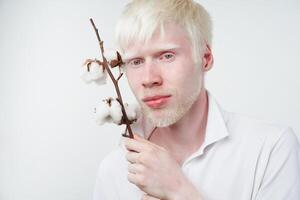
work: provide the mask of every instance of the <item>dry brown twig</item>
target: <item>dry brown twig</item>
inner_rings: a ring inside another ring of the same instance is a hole
[[[113,60],[109,63],[105,57],[104,52],[104,47],[103,43],[104,43],[101,39],[97,28],[92,18],[90,18],[90,21],[96,34],[99,46],[102,59],[102,62],[98,60],[94,60],[95,61],[101,66],[103,67],[103,70],[106,70],[109,76],[112,81],[116,91],[117,95],[117,101],[120,103],[122,112],[122,117],[121,124],[125,124],[126,125],[126,129],[124,134],[121,134],[125,137],[133,138],[133,133],[130,124],[134,123],[132,122],[134,121],[129,120],[127,116],[124,104],[122,98],[118,83],[120,79],[123,75],[120,70],[119,71],[119,75],[117,79],[114,76],[110,68],[111,65],[111,68],[119,67],[119,69],[120,69],[123,64],[123,62],[120,54],[117,51],[117,60]],[[92,62],[93,60],[89,59],[85,62]],[[89,72],[89,65],[87,65],[88,69]],[[128,131],[129,135],[126,135]]]

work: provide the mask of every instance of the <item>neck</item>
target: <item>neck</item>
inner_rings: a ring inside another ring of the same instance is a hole
[[[178,148],[182,149],[182,148],[189,152],[193,152],[199,148],[203,142],[205,133],[206,124],[208,112],[208,99],[206,89],[202,88],[198,98],[194,103],[191,108],[179,121],[172,125],[167,127],[158,128],[153,134],[150,139],[151,140],[159,145],[163,146],[168,149],[174,152]]]

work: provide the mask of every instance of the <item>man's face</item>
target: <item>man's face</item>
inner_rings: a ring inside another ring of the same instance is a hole
[[[165,34],[162,38],[158,30],[151,39],[146,43],[137,42],[126,48],[124,58],[127,77],[131,88],[141,106],[143,114],[152,122],[154,126],[163,127],[176,123],[187,112],[198,97],[200,92],[202,80],[201,63],[196,67],[194,62],[191,43],[188,39],[187,34],[181,27],[173,24],[169,24],[165,26]]]

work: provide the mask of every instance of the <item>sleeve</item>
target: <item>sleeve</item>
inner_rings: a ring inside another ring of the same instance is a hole
[[[300,200],[300,148],[298,139],[291,128],[287,128],[282,134],[277,141],[273,147],[271,151],[267,166],[265,170],[264,176],[260,186],[260,188],[255,199],[258,200]]]
[[[115,182],[114,184],[113,179],[110,175],[110,173],[106,165],[105,166],[105,162],[102,161],[99,166],[97,175],[94,188],[93,196],[93,200],[120,200],[116,191],[114,191],[116,187],[115,186]]]

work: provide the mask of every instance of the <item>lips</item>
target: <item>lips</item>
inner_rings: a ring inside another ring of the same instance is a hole
[[[167,102],[171,96],[172,95],[156,95],[158,96],[147,97],[143,99],[142,99],[145,103],[145,104],[151,108],[156,109],[161,107],[165,104],[167,103]]]

